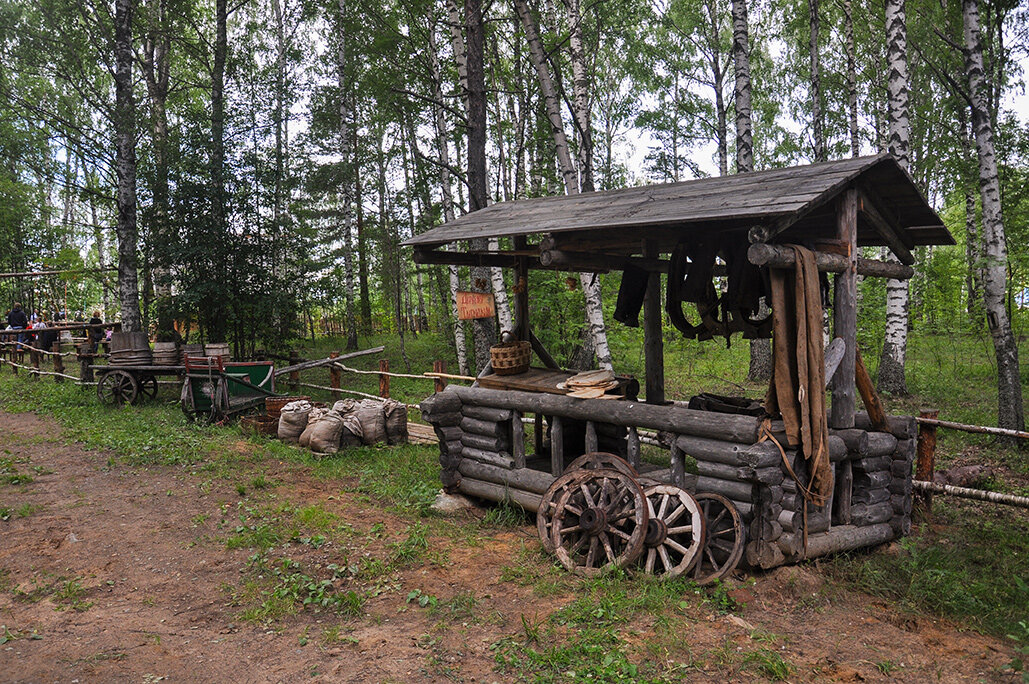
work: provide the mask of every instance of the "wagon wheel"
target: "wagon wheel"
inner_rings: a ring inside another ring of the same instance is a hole
[[[123,404],[135,402],[139,389],[136,379],[128,372],[121,370],[105,372],[97,382],[97,392],[98,398],[102,404],[110,406],[119,406]]]
[[[150,374],[143,374],[138,381],[138,393],[134,403],[143,403],[155,399],[158,391],[158,383],[156,377]]]
[[[577,471],[582,470],[595,470],[599,468],[612,468],[633,478],[638,477],[636,470],[625,460],[614,454],[606,452],[590,452],[579,457],[569,464],[564,475],[557,478],[543,495],[537,514],[537,529],[545,551],[552,554],[555,550],[550,537],[550,532],[552,516],[558,502]]]
[[[551,527],[553,514],[561,497],[567,490],[569,485],[578,473],[570,470],[556,479],[542,496],[536,519],[538,533],[544,549],[548,553],[554,553],[555,549],[551,540]]]
[[[566,569],[578,575],[595,576],[607,566],[625,567],[635,561],[643,551],[648,518],[646,499],[640,486],[635,479],[614,469],[578,470],[558,502],[552,518],[551,540],[558,558]]]
[[[584,469],[595,470],[601,468],[611,468],[628,475],[633,478],[638,478],[638,473],[635,468],[624,459],[612,453],[606,452],[590,452],[577,458],[567,466],[566,471],[570,472],[575,470]]]
[[[705,527],[704,518],[697,500],[685,490],[673,485],[657,485],[644,490],[647,500],[649,519],[644,542],[646,549],[640,560],[645,572],[670,578],[679,576],[693,567],[703,546]]]
[[[726,576],[734,570],[742,555],[745,541],[745,533],[742,519],[735,505],[723,496],[712,493],[699,493],[695,498],[701,509],[705,523],[705,535],[699,559],[694,567],[693,574],[694,580],[701,584],[707,584]]]

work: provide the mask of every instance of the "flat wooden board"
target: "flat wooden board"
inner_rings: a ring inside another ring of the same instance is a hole
[[[485,388],[503,390],[513,390],[564,395],[569,394],[570,390],[558,386],[576,374],[577,372],[539,368],[531,368],[523,374],[504,376],[493,374],[484,376],[478,379],[478,385]],[[627,378],[618,378],[619,385],[606,393],[612,395],[624,394],[624,389],[631,380]]]

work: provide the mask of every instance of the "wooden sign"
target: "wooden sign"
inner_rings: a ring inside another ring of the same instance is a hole
[[[457,291],[456,296],[459,320],[465,320],[491,318],[495,315],[495,305],[493,293],[486,293],[466,291]]]

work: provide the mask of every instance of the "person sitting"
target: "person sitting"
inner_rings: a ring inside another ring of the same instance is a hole
[[[40,321],[37,327],[44,330],[36,335],[35,347],[43,351],[50,351],[54,343],[59,337],[59,331],[51,329],[45,319]]]

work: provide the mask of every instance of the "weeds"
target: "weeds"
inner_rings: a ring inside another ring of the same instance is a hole
[[[784,681],[788,679],[793,670],[792,665],[785,660],[779,653],[768,649],[759,649],[744,656],[744,664],[753,667],[760,673],[773,681]]]

